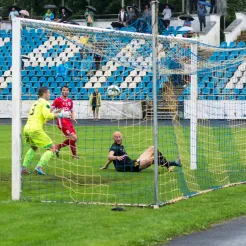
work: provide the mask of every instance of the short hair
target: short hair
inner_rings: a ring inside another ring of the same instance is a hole
[[[40,87],[38,91],[38,96],[41,97],[50,89],[47,87]]]
[[[112,138],[114,138],[116,134],[118,134],[122,136],[122,133],[118,131],[117,131],[113,133]]]
[[[68,88],[66,89],[70,90],[68,86],[66,85],[65,85],[61,87],[61,92],[63,89],[64,88]]]

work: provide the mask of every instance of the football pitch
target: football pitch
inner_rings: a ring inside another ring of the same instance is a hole
[[[152,167],[139,173],[120,173],[115,171],[112,163],[108,170],[99,170],[106,162],[109,148],[112,143],[112,133],[116,130],[120,130],[124,135],[123,143],[130,158],[136,158],[148,147],[153,144],[152,125],[141,125],[129,126],[122,124],[103,125],[105,124],[79,124],[76,128],[79,137],[78,146],[79,160],[71,159],[69,147],[62,149],[59,158],[53,158],[45,169],[48,175],[40,177],[33,173],[22,178],[22,202],[11,202],[11,125],[0,125],[0,133],[2,137],[0,141],[1,154],[0,158],[1,206],[1,215],[4,226],[1,237],[7,245],[45,245],[41,237],[47,234],[46,243],[61,245],[69,244],[74,245],[126,245],[149,245],[166,241],[171,237],[208,227],[212,223],[246,213],[245,185],[236,186],[206,194],[155,210],[148,208],[142,208],[127,207],[125,212],[110,212],[111,206],[66,204],[66,202],[77,202],[143,204],[154,204],[154,171]],[[246,180],[245,153],[245,147],[246,127],[234,128],[222,125],[200,126],[198,130],[198,169],[194,171],[189,169],[189,127],[174,127],[170,124],[162,124],[159,128],[159,149],[167,159],[172,160],[176,158],[179,153],[182,157],[183,168],[175,168],[173,172],[169,172],[164,168],[159,167],[159,193],[160,201],[164,203],[182,197],[188,197],[201,191],[213,188],[218,188],[229,183],[242,182]],[[45,128],[56,144],[64,139],[55,125],[49,125]],[[44,151],[39,151],[30,168],[32,172],[42,152]],[[24,201],[55,201],[60,203],[41,203]],[[26,218],[30,224],[27,229],[24,225]],[[23,143],[23,153],[29,148]],[[11,231],[15,231],[15,237],[12,237]]]

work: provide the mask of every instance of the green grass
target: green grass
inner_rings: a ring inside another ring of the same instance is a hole
[[[171,238],[180,235],[207,228],[213,223],[218,222],[234,217],[246,214],[246,198],[245,194],[246,190],[245,184],[237,187],[233,187],[216,191],[197,197],[192,198],[172,205],[163,207],[158,210],[154,210],[150,208],[128,208],[123,212],[116,212],[110,211],[111,207],[107,206],[64,204],[49,204],[18,202],[12,202],[0,203],[0,212],[1,227],[0,231],[1,245],[91,245],[106,246],[125,245],[150,245],[167,242]]]
[[[23,199],[35,201],[57,201],[61,203],[19,202],[11,202],[11,126],[0,126],[0,133],[2,137],[0,144],[1,153],[0,160],[0,211],[1,227],[0,231],[1,245],[147,245],[165,242],[172,237],[209,227],[213,223],[234,217],[246,214],[246,189],[245,185],[219,190],[154,210],[150,208],[137,208],[127,207],[125,212],[112,212],[110,206],[87,205],[66,204],[61,202],[67,201],[90,202],[104,202],[141,203],[150,204],[154,202],[153,175],[152,167],[140,173],[116,173],[112,165],[109,170],[100,171],[99,167],[104,165],[111,141],[111,134],[117,127],[99,127],[85,126],[77,128],[79,137],[78,147],[79,153],[82,158],[78,161],[71,160],[69,149],[64,149],[59,159],[53,158],[46,169],[49,175],[44,177],[40,177],[33,174],[23,177],[22,182],[23,187],[22,191]],[[159,197],[162,202],[191,195],[204,190],[246,180],[245,152],[246,148],[246,129],[242,128],[218,127],[199,127],[198,138],[198,170],[192,171],[189,167],[189,129],[181,127],[162,126],[159,130],[159,143],[160,149],[168,159],[174,159],[179,153],[182,157],[183,169],[176,168],[172,174],[163,169],[159,168]],[[152,130],[150,126],[121,127],[120,129],[126,137],[124,143],[129,155],[135,158],[152,143]],[[46,129],[50,134],[56,143],[64,139],[56,128],[49,125]],[[33,170],[40,156],[38,154],[29,170]],[[24,145],[24,152],[29,148]]]

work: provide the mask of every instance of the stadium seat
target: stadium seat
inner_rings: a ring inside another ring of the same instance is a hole
[[[218,47],[223,48],[227,48],[227,43],[225,42],[221,42],[220,46]]]
[[[235,48],[236,46],[236,42],[230,42],[229,46],[227,47],[230,48]]]

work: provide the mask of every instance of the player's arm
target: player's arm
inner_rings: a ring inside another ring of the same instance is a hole
[[[122,156],[114,156],[114,152],[112,149],[109,153],[108,158],[109,161],[113,161],[116,160],[120,161],[124,159],[124,155]]]
[[[106,169],[107,169],[110,164],[112,161],[108,160],[107,160],[106,164],[102,167],[100,168],[101,170]]]
[[[71,103],[71,118],[76,124],[77,122],[75,118],[75,115],[73,107],[73,100]]]

